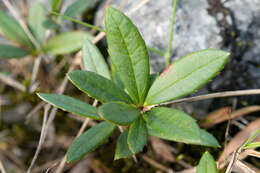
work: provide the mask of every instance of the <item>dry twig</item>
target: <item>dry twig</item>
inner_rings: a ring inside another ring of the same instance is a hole
[[[6,173],[6,171],[3,165],[1,159],[0,162],[0,170],[2,173]]]
[[[3,74],[0,74],[0,81],[1,81],[6,84],[13,87],[14,88],[15,88],[23,92],[27,91],[26,90],[26,87],[17,81]]]

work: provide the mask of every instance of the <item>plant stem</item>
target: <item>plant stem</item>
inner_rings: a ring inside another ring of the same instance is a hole
[[[77,23],[89,28],[94,29],[101,32],[105,32],[105,30],[101,28],[90,24],[85,22],[83,22],[74,18],[67,16],[61,14],[53,11],[51,12],[50,13],[57,16],[60,16],[64,19],[69,20],[73,22]]]
[[[154,53],[155,53],[161,56],[165,56],[165,53],[162,51],[158,49],[148,46],[147,45],[147,49]]]
[[[173,34],[175,19],[176,8],[177,6],[178,0],[174,0],[173,6],[173,10],[171,22],[171,28],[169,38],[168,49],[166,54],[165,55],[165,61],[166,67],[170,65],[170,59],[172,46]]]
[[[197,96],[185,98],[175,100],[168,102],[162,103],[154,106],[157,106],[173,104],[185,102],[190,102],[202,100],[209,99],[217,98],[228,97],[240,96],[249,95],[253,95],[260,94],[260,89],[251,89],[247,90],[243,90],[231,91],[220,92],[209,94]]]

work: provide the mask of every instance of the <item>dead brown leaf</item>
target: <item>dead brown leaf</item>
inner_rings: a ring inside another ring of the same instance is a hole
[[[221,163],[224,162],[224,161],[228,155],[229,155],[234,151],[238,149],[251,135],[252,133],[260,127],[260,117],[249,124],[246,128],[241,131],[236,135],[232,139],[227,145],[223,152],[222,153],[218,161]],[[260,136],[257,136],[254,141],[260,141]],[[245,157],[248,155],[242,155],[241,156]],[[239,157],[240,160],[243,160],[241,159],[243,158]]]
[[[151,139],[151,143],[154,151],[155,152],[157,157],[160,157],[158,158],[165,160],[163,161],[173,162],[175,161],[175,157],[173,155],[171,151],[172,151],[172,147],[164,142],[158,138],[154,137],[149,138]]]
[[[230,119],[234,119],[251,113],[254,112],[260,111],[260,106],[250,106],[243,108],[233,112],[230,115],[231,107],[225,107],[217,110],[209,114],[206,118],[201,121],[200,126],[204,128],[210,128],[222,122],[226,121]]]

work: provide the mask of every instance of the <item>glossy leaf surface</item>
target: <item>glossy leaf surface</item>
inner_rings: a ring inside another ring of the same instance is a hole
[[[213,136],[207,136],[211,134],[206,133],[206,136],[204,133],[202,134],[201,130],[196,123],[196,121],[191,117],[185,113],[177,109],[173,109],[164,107],[156,107],[149,111],[144,115],[144,118],[146,122],[149,134],[160,138],[179,142],[183,142],[189,144],[203,145],[208,146],[212,146],[217,147],[218,143],[217,142],[214,146],[216,140],[212,141]]]
[[[71,162],[77,160],[78,160],[90,152],[94,150],[103,143],[104,143],[107,138],[108,138],[115,128],[115,127],[117,127],[112,124],[107,122],[103,122],[96,125],[85,132],[80,136],[73,141],[68,150],[67,155],[67,162]]]
[[[122,133],[120,135],[117,141],[116,149],[114,159],[115,160],[123,158],[127,158],[131,156],[132,154],[128,146],[127,141],[128,134],[128,130],[127,130]]]
[[[15,58],[21,58],[29,54],[29,52],[23,49],[9,45],[6,45],[0,44],[0,58],[6,58],[4,59]]]
[[[146,95],[147,88],[149,75],[149,64],[148,53],[146,48],[145,43],[137,29],[135,25],[131,22],[129,18],[119,11],[111,7],[106,8],[105,21],[105,25],[108,48],[112,63],[120,78],[123,83],[129,94],[136,103],[142,104]]]
[[[80,49],[85,41],[87,39],[92,40],[92,36],[86,32],[79,31],[73,32],[66,32],[53,37],[46,42],[43,47],[43,51],[44,49],[45,53],[52,54],[66,54],[71,53]]]
[[[30,48],[34,48],[33,44],[32,43],[22,28],[16,20],[12,17],[8,15],[4,12],[0,10],[0,29],[2,34],[14,42],[18,43],[23,46],[29,46]]]
[[[143,148],[146,144],[147,143],[148,133],[147,129],[146,124],[142,117],[139,117],[135,122],[130,125],[128,137],[128,142],[129,148],[132,152],[133,153],[137,153],[143,150]]]
[[[29,27],[32,32],[33,36],[35,37],[38,42],[42,44],[45,38],[45,31],[46,31],[43,25],[44,20],[45,22],[45,18],[46,12],[45,14],[46,9],[44,8],[43,4],[38,1],[37,1],[33,3],[29,9],[28,23]]]
[[[110,73],[107,65],[103,57],[103,56],[98,49],[91,41],[87,40],[83,43],[82,52],[83,63],[84,69],[90,71],[95,72],[100,75],[109,79],[110,79]]]
[[[101,119],[97,113],[97,108],[92,106],[88,104],[73,98],[68,96],[55,94],[39,93],[38,92],[38,96],[43,100],[65,111],[70,112],[74,114],[98,120]]]
[[[196,173],[218,173],[218,172],[215,160],[214,159],[209,152],[205,152],[200,160],[198,167],[197,165]]]
[[[121,102],[108,102],[99,107],[98,112],[100,116],[109,121],[119,125],[128,125],[130,124],[137,119],[140,113],[139,109],[133,107],[125,103]]]
[[[192,53],[178,60],[166,69],[154,83],[150,89],[146,98],[145,105],[151,105],[165,102],[173,100],[187,95],[195,91],[207,82],[212,78],[217,75],[218,72],[223,68],[229,57],[229,53],[224,51],[211,49],[208,49]]]
[[[102,102],[121,101],[125,102],[130,103],[132,102],[129,96],[120,88],[113,82],[104,77],[93,72],[85,71],[73,71],[68,74],[68,76],[71,82],[82,91],[89,95],[91,97],[95,98],[100,101]]]

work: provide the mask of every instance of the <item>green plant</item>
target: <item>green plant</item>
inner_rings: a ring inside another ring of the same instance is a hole
[[[107,7],[105,17],[105,29],[108,46],[108,50],[111,60],[111,65],[112,73],[110,74],[108,67],[98,49],[88,39],[83,46],[83,64],[86,70],[84,71],[73,71],[68,74],[69,80],[78,88],[89,96],[101,102],[103,104],[97,108],[68,96],[43,93],[38,93],[40,98],[53,105],[66,111],[102,122],[86,131],[73,142],[69,148],[67,154],[67,161],[69,162],[80,159],[106,141],[117,126],[124,130],[118,138],[114,159],[126,158],[140,152],[146,144],[148,135],[156,136],[163,139],[191,144],[213,147],[219,147],[217,140],[212,135],[200,128],[196,123],[195,119],[178,109],[163,107],[160,104],[185,96],[195,91],[212,78],[217,75],[227,61],[230,53],[221,50],[207,49],[190,54],[178,60],[171,65],[159,76],[153,74],[149,75],[149,61],[147,49],[144,41],[138,31],[136,27],[126,15],[111,7]]]
[[[18,19],[10,16],[5,12],[0,10],[0,34],[4,36],[10,40],[12,44],[0,44],[0,58],[6,59],[13,58],[22,58],[28,56],[34,57],[40,55],[44,55],[49,54],[53,55],[62,54],[66,54],[74,52],[80,49],[85,39],[92,39],[92,36],[88,32],[80,31],[70,31],[58,34],[46,40],[46,35],[47,29],[55,29],[59,27],[59,25],[51,20],[46,19],[46,10],[44,5],[38,1],[36,1],[30,6],[27,21],[27,25]],[[73,4],[65,11],[69,11],[65,14],[78,14],[74,12],[75,8]],[[51,3],[54,12],[55,10],[60,3],[60,1],[55,0]],[[89,6],[93,2],[88,0],[88,4],[80,8],[83,10]],[[83,2],[77,1],[78,5]]]

